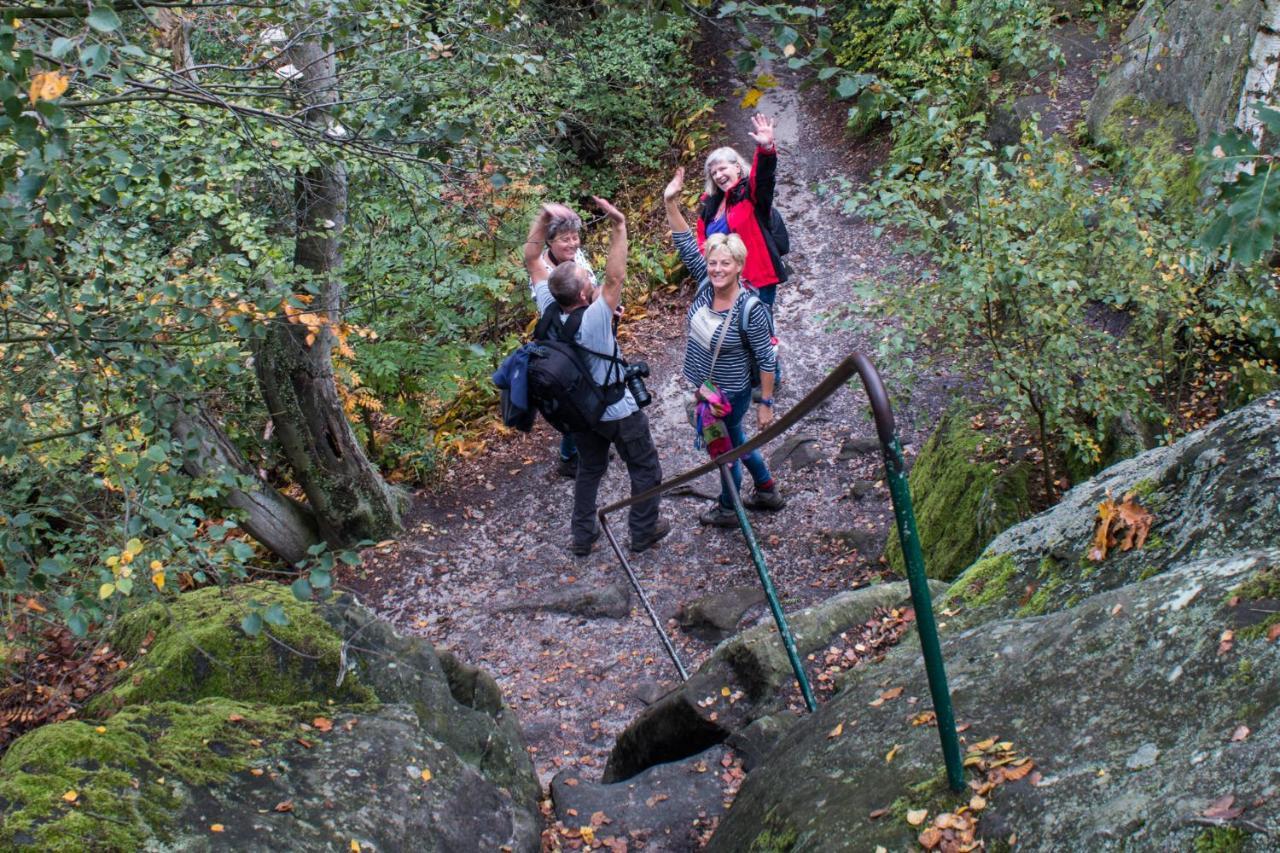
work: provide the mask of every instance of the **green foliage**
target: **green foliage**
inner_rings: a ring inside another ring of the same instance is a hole
[[[936,162],[961,146],[971,131],[985,126],[987,109],[1001,78],[1024,79],[1030,70],[1061,61],[1060,51],[1044,36],[1051,9],[1043,0],[958,0],[942,4],[931,0],[855,0],[836,24],[833,38],[835,64],[842,70],[836,78],[837,96],[854,101],[849,113],[849,127],[862,133],[888,120],[893,127],[895,160]]]
[[[233,4],[195,12],[190,44],[198,87],[172,71],[181,34],[162,30],[142,12],[87,4],[70,17],[45,17],[40,8],[0,23],[0,361],[0,603],[34,594],[79,634],[178,588],[241,580],[268,560],[238,529],[243,519],[226,504],[232,490],[291,489],[294,481],[256,387],[254,349],[272,323],[297,323],[332,349],[339,399],[374,459],[404,478],[428,478],[455,431],[491,404],[486,374],[529,317],[517,251],[533,206],[545,196],[573,200],[581,190],[625,193],[672,143],[698,105],[682,58],[691,22],[641,3],[569,12],[465,2],[449,5],[362,0],[350,3]],[[298,225],[293,183],[300,172],[341,163],[348,179],[348,203],[336,289],[294,264]],[[336,51],[339,98],[325,131],[303,122],[284,53],[290,34],[322,30]],[[192,476],[200,437],[183,438],[174,424],[200,407],[223,432],[249,472]],[[335,553],[312,554],[293,590],[302,597],[329,586]],[[240,617],[249,634],[272,629],[281,611],[251,605]],[[316,303],[328,291],[343,294],[340,307]]]
[[[1221,249],[1226,258],[1246,265],[1254,262],[1271,250],[1280,231],[1280,193],[1276,186],[1280,181],[1280,173],[1276,169],[1275,155],[1280,149],[1275,141],[1280,133],[1280,111],[1255,103],[1253,110],[1272,142],[1268,151],[1262,152],[1253,136],[1235,130],[1215,137],[1202,155],[1206,175],[1215,181],[1219,199],[1217,214],[1201,238],[1201,244],[1210,250]]]
[[[1126,415],[1169,424],[1165,406],[1176,399],[1187,366],[1206,360],[1214,349],[1215,295],[1203,276],[1203,260],[1184,251],[1191,239],[1189,222],[1162,218],[1159,195],[1117,182],[1101,190],[1063,144],[1033,136],[1007,160],[984,145],[971,146],[944,171],[894,169],[877,187],[876,196],[862,199],[862,210],[883,223],[909,228],[905,250],[930,254],[936,266],[912,287],[877,294],[881,314],[898,318],[901,332],[883,343],[886,353],[924,346],[935,352],[977,352],[993,397],[1037,439],[1045,456],[1045,491],[1052,491],[1051,461],[1059,444],[1085,464],[1100,459],[1107,423]]]

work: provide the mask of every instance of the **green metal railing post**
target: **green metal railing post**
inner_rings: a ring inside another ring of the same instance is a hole
[[[963,764],[932,603],[903,457],[886,391],[875,367],[864,355],[854,354],[853,359],[871,403],[882,448],[895,519],[907,569],[907,576],[932,700],[949,784],[953,791],[964,789]]]
[[[750,553],[765,595],[808,710],[812,712],[816,710],[816,702],[795,643],[779,601],[760,548],[747,517],[739,490],[733,480],[729,465],[720,465],[721,479],[732,500],[737,519]]]

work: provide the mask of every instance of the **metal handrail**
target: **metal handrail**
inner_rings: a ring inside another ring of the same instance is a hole
[[[887,392],[873,363],[862,353],[850,354],[788,412],[748,442],[644,492],[598,509],[597,516],[604,532],[683,681],[689,676],[607,521],[607,514],[659,496],[718,468],[722,479],[728,486],[739,521],[807,706],[813,711],[815,706],[803,668],[737,490],[733,485],[729,465],[787,431],[856,375],[860,377],[870,402],[884,458],[888,485],[907,570],[907,576],[949,784],[956,792],[964,788],[962,759],[916,523],[901,449]]]

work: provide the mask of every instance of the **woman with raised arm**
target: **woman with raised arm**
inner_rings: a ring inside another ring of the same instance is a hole
[[[742,279],[758,290],[760,298],[772,310],[776,295],[776,285],[787,280],[787,273],[769,227],[774,195],[777,157],[774,139],[774,120],[758,113],[752,118],[753,129],[750,135],[756,143],[753,165],[749,166],[741,155],[731,147],[716,148],[707,158],[705,168],[705,190],[700,202],[697,230],[697,245],[705,251],[706,239],[715,234],[737,234],[746,247],[747,260],[742,272]]]
[[[699,283],[687,316],[687,340],[683,374],[705,398],[708,381],[728,402],[728,412],[722,416],[733,448],[746,442],[742,422],[752,402],[752,362],[760,372],[762,395],[756,406],[757,427],[762,430],[772,423],[775,356],[772,340],[772,322],[768,306],[742,286],[741,277],[750,255],[739,235],[718,233],[705,239],[705,259],[680,210],[679,199],[685,174],[681,167],[663,192],[664,203],[675,247],[689,274]],[[752,509],[779,510],[786,503],[758,450],[742,458],[754,482],[754,493],[743,504]],[[723,486],[717,503],[698,518],[702,524],[734,527],[738,523],[728,490]],[[735,485],[741,487],[742,475],[737,461],[730,467]]]
[[[550,205],[542,241],[543,245],[540,257],[541,264],[545,271],[543,281],[549,276],[556,266],[565,261],[572,261],[585,270],[593,286],[599,288],[599,283],[581,246],[582,221],[578,214],[565,205]],[[560,441],[556,470],[561,477],[575,478],[579,460],[577,447],[571,435],[565,433]],[[531,280],[529,284],[532,293],[535,281]],[[530,240],[535,238],[531,225]],[[535,215],[535,224],[539,218]]]

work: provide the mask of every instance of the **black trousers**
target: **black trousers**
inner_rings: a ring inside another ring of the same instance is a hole
[[[597,527],[595,516],[599,486],[608,468],[608,450],[613,445],[627,467],[631,482],[631,495],[639,494],[659,484],[663,478],[660,463],[652,438],[646,414],[641,409],[623,419],[603,422],[593,431],[572,433],[579,455],[571,529],[574,544],[586,544],[592,539]],[[630,508],[629,525],[633,541],[643,540],[652,534],[658,517],[659,499],[655,498],[635,504]]]

